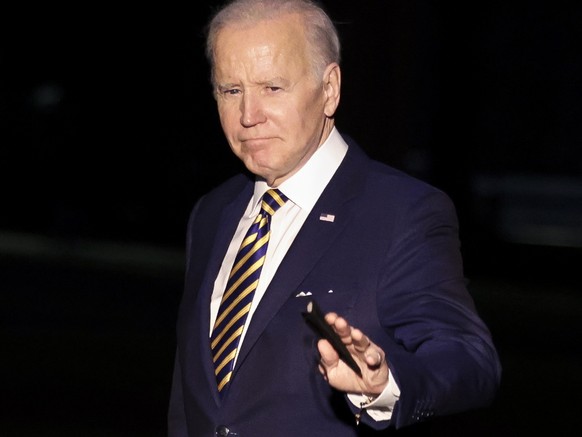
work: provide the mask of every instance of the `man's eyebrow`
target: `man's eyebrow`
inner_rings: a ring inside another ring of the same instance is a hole
[[[289,82],[288,80],[282,77],[276,77],[271,79],[259,82],[259,83],[264,85],[283,84],[288,84]]]
[[[253,85],[264,86],[281,86],[279,85],[287,86],[291,83],[288,79],[278,76],[278,77],[262,80],[253,83]],[[216,89],[221,90],[229,89],[239,87],[241,86],[241,83],[230,82],[226,83],[216,83]]]
[[[278,76],[271,79],[263,81],[263,83],[284,82],[288,82],[288,80],[283,77],[279,76]]]
[[[228,89],[239,86],[239,84],[233,83],[217,83],[216,86],[217,89]]]

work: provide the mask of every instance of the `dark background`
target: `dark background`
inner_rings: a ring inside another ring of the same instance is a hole
[[[208,82],[208,67],[204,58],[202,27],[217,2],[203,1],[185,6],[159,5],[132,7],[101,3],[91,6],[46,6],[4,10],[0,17],[0,388],[0,436],[165,436],[165,417],[175,342],[174,323],[182,287],[184,233],[189,211],[199,196],[239,169],[222,136]],[[575,1],[370,1],[324,1],[339,27],[343,42],[343,92],[336,125],[352,136],[373,156],[446,190],[457,204],[469,288],[483,317],[491,328],[505,370],[499,397],[490,408],[436,421],[434,435],[574,435],[582,385],[580,353],[582,291],[576,274],[582,264],[582,113],[581,6]]]

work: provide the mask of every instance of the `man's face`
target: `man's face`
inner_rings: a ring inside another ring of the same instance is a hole
[[[327,137],[333,126],[332,116],[339,100],[339,67],[335,64],[329,65],[323,76],[316,78],[310,63],[309,52],[298,16],[288,15],[279,19],[261,22],[247,27],[229,26],[220,31],[216,43],[214,55],[215,75],[215,90],[221,124],[231,148],[251,172],[266,179],[270,186],[277,186],[301,168]],[[334,88],[329,86],[331,75]]]

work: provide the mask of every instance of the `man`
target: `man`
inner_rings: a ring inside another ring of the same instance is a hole
[[[177,324],[178,343],[169,414],[169,436],[333,436],[380,435],[433,417],[488,405],[498,387],[500,367],[488,330],[476,313],[464,284],[454,208],[444,193],[384,165],[370,160],[352,140],[342,136],[334,126],[334,115],[340,99],[339,43],[336,31],[328,16],[312,2],[300,0],[240,0],[230,3],[214,17],[209,27],[208,54],[212,69],[212,81],[223,131],[233,152],[251,173],[235,176],[199,200],[188,224],[186,281]],[[349,367],[327,340],[321,340],[301,316],[312,298],[327,313],[326,321],[337,332],[361,371],[361,376]]]

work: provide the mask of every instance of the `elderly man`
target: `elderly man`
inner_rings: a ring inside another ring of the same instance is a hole
[[[499,382],[500,366],[488,329],[478,316],[464,284],[454,208],[445,193],[367,157],[354,141],[340,134],[333,121],[340,98],[341,78],[338,35],[329,17],[314,2],[301,0],[239,0],[229,3],[213,17],[209,27],[207,47],[212,70],[212,81],[223,132],[234,154],[241,159],[249,173],[237,175],[200,199],[193,210],[188,226],[186,282],[177,325],[178,343],[169,415],[169,436],[332,436],[383,435],[433,417],[485,406],[492,400]],[[305,323],[302,314],[313,300],[327,313],[325,320],[347,347],[349,360]]]

